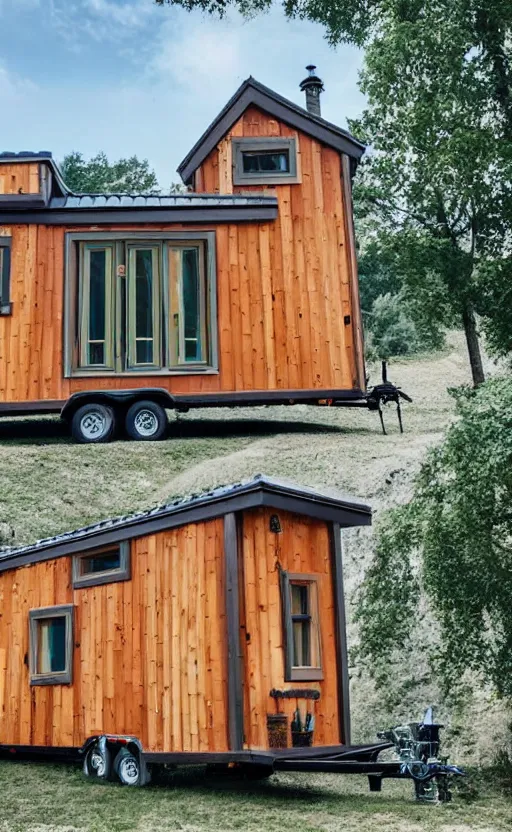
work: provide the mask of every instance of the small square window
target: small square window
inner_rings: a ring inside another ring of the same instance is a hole
[[[130,579],[129,548],[129,543],[125,542],[73,556],[73,588],[80,588],[126,580]]]
[[[10,282],[11,260],[11,237],[0,237],[0,315],[10,315],[12,310],[10,299]]]
[[[282,593],[285,636],[285,681],[316,680],[324,679],[321,660],[318,589],[317,577],[307,575],[293,574],[282,572]]]
[[[73,617],[73,606],[66,605],[33,610],[29,612],[30,630],[30,685],[43,685],[70,684],[72,679]]]
[[[291,138],[270,137],[272,138],[236,138],[232,139],[233,155],[233,181],[234,185],[275,184],[283,183],[287,184],[299,182],[297,167],[297,153],[296,140]]]

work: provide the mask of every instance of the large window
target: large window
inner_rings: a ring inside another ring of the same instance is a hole
[[[11,237],[0,237],[0,315],[8,315],[11,313],[10,290],[11,253]]]
[[[74,555],[72,568],[73,576],[73,588],[88,587],[106,583],[128,580],[130,576],[129,542],[122,543],[100,548],[87,553]]]
[[[282,572],[282,594],[285,637],[285,681],[321,680],[323,676],[321,655],[318,591],[318,579],[314,576]]]
[[[29,614],[30,632],[30,685],[42,685],[69,684],[72,680],[73,626],[73,607],[69,605],[32,610]]]
[[[233,150],[233,181],[235,185],[274,184],[287,184],[299,182],[297,159],[296,139],[291,138],[270,137],[272,138],[237,138],[232,140]]]
[[[215,269],[214,232],[189,232],[182,235],[136,234],[129,238],[107,233],[69,235],[67,267],[66,375],[81,374],[196,372],[216,370]]]

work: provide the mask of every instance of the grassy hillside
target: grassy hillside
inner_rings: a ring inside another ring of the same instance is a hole
[[[439,441],[453,416],[453,402],[446,389],[471,381],[461,337],[455,336],[445,354],[393,363],[389,376],[415,399],[404,411],[405,434],[400,437],[393,408],[385,413],[391,434],[382,436],[377,415],[355,410],[297,407],[192,412],[171,422],[168,441],[152,444],[121,442],[95,447],[74,445],[57,419],[0,421],[0,533],[15,544],[28,542],[107,517],[145,508],[178,496],[265,472],[325,490],[350,492],[373,504],[376,514],[409,496],[413,476],[429,446]],[[265,785],[235,789],[227,785],[206,785],[187,774],[169,790],[151,789],[136,796],[112,786],[85,784],[73,770],[0,764],[0,832],[31,829],[46,832],[132,829],[201,831],[226,829],[314,831],[384,829],[416,832],[433,829],[457,832],[511,828],[511,807],[496,795],[485,795],[469,808],[462,801],[439,812],[410,804],[411,786],[401,783],[385,784],[383,795],[366,795],[364,778],[278,776]],[[501,742],[506,721],[505,709],[485,692],[469,697],[464,710],[454,711],[443,704],[421,653],[421,644],[397,678],[392,713],[361,668],[351,667],[354,741],[372,739],[376,729],[404,718],[418,718],[429,703],[440,703],[440,716],[449,723],[448,744],[454,758],[476,762],[489,760],[497,743]],[[353,596],[371,555],[371,529],[362,529],[346,534],[345,563],[350,642],[355,643],[358,635],[351,620]],[[379,382],[377,367],[373,381]]]

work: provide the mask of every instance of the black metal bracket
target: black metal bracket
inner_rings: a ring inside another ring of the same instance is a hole
[[[378,411],[383,434],[387,435],[384,419],[383,410],[383,406],[388,403],[393,402],[396,404],[398,422],[400,431],[403,435],[403,426],[401,408],[401,399],[408,402],[412,402],[412,399],[398,387],[387,380],[387,365],[384,360],[382,363],[382,383],[373,387],[368,393],[366,397],[368,409]]]

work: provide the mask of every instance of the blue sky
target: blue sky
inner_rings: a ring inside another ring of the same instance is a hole
[[[343,46],[335,51],[324,41],[322,27],[307,23],[286,21],[278,5],[271,13],[246,22],[233,12],[223,21],[172,7],[155,7],[152,0],[0,0],[0,150],[51,150],[58,160],[69,150],[80,150],[88,157],[103,149],[111,159],[134,154],[149,160],[164,188],[177,179],[176,166],[243,80],[250,75],[302,105],[304,99],[298,87],[308,63],[315,63],[327,89],[322,100],[323,116],[341,126],[360,113],[365,102],[356,85],[362,57],[354,48]]]

